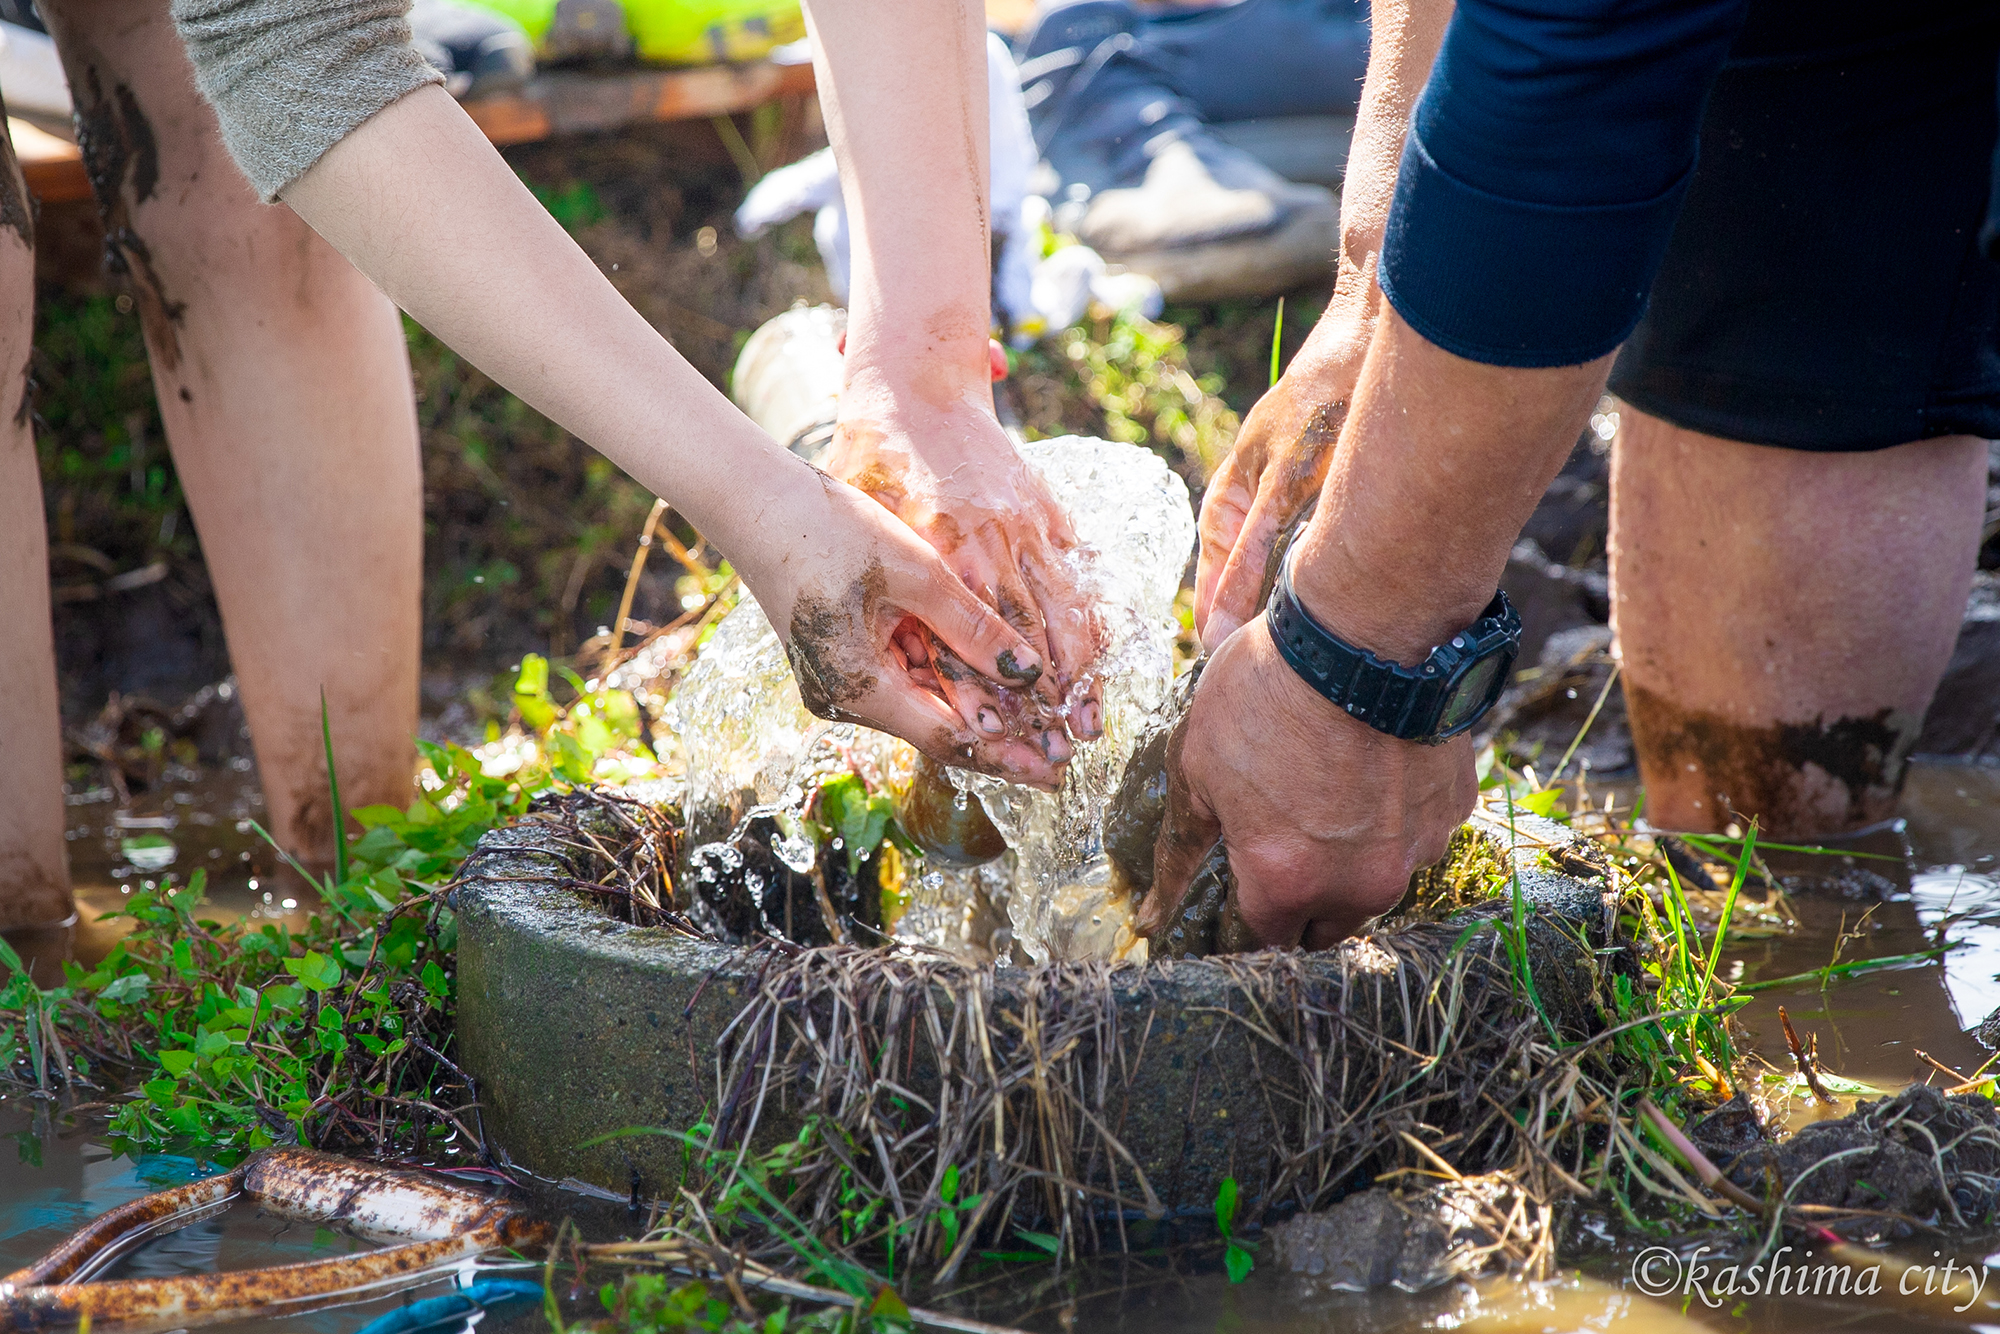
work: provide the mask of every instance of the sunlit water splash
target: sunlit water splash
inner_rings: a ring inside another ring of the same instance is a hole
[[[1046,793],[955,770],[952,781],[976,795],[1012,849],[1002,863],[970,872],[913,867],[911,905],[895,928],[902,938],[980,954],[1007,940],[966,939],[981,897],[1006,913],[1013,941],[1034,961],[1118,957],[1133,947],[1129,906],[1113,896],[1102,850],[1101,821],[1144,719],[1163,696],[1172,677],[1173,603],[1195,538],[1194,520],[1185,485],[1155,454],[1137,447],[1076,436],[1022,444],[1021,451],[1070,510],[1081,582],[1098,598],[1107,645],[1098,665],[1105,735],[1078,747],[1059,791]],[[779,639],[753,599],[747,597],[718,626],[667,712],[687,759],[687,809],[691,846],[721,839],[757,808],[797,809],[820,778],[854,767],[875,786],[891,785],[907,772],[913,754],[905,744],[863,727],[822,722],[805,711]]]

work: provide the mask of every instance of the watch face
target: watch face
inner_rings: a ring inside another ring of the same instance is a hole
[[[1507,661],[1506,654],[1495,653],[1474,663],[1455,684],[1445,702],[1438,724],[1439,734],[1449,734],[1477,716],[1491,694]]]

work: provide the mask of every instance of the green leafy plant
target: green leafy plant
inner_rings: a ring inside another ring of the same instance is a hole
[[[566,706],[547,696],[547,662],[532,660],[516,693],[537,726],[532,740],[542,759],[497,776],[462,745],[418,742],[427,767],[408,806],[370,805],[346,813],[362,833],[337,839],[333,871],[317,879],[288,857],[319,899],[302,926],[244,918],[226,923],[204,913],[205,873],[178,885],[169,877],[134,893],[117,914],[132,928],[92,968],[69,963],[59,986],[38,986],[17,955],[0,943],[0,1071],[44,1089],[115,1076],[138,1095],[120,1103],[109,1124],[113,1137],[132,1149],[182,1149],[225,1164],[266,1145],[293,1140],[382,1152],[446,1153],[477,1148],[478,1129],[450,1054],[456,921],[444,892],[483,834],[524,815],[537,794],[560,782],[582,782],[609,756],[642,754],[632,697],[571,680],[577,694]],[[340,811],[329,724],[322,714],[331,798]]]
[[[1254,1269],[1254,1256],[1248,1245],[1236,1236],[1234,1229],[1239,1199],[1239,1188],[1234,1176],[1225,1176],[1220,1184],[1214,1207],[1217,1229],[1225,1244],[1224,1260],[1225,1268],[1231,1283],[1242,1283]]]
[[[1238,417],[1220,397],[1224,384],[1220,375],[1196,375],[1190,366],[1182,327],[1153,321],[1131,311],[1113,313],[1099,309],[1077,325],[1018,355],[1028,429],[1043,436],[1077,431],[1178,453],[1196,471],[1206,476],[1227,452],[1237,429]]]
[[[977,1193],[962,1200],[958,1199],[960,1174],[957,1164],[950,1164],[945,1169],[939,1187],[940,1207],[936,1215],[944,1240],[944,1249],[948,1255],[958,1248],[963,1217],[975,1211],[985,1198]]]
[[[829,779],[818,788],[813,809],[816,818],[811,823],[815,841],[824,844],[837,837],[846,856],[850,875],[858,875],[861,863],[889,838],[905,841],[894,821],[894,804],[886,794],[869,792],[863,780],[854,773],[841,773]]]

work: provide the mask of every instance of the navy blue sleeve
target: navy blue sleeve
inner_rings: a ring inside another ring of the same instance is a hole
[[[2000,143],[1996,143],[1989,186],[1990,190],[1989,208],[1979,238],[1983,254],[1990,260],[2000,261]]]
[[[1705,98],[1743,21],[1745,0],[1460,0],[1410,125],[1379,266],[1383,295],[1419,334],[1456,355],[1489,364],[1536,367],[1580,364],[1613,351],[1638,323],[1693,168]]]

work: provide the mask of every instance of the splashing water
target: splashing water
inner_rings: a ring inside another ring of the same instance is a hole
[[[1164,695],[1172,677],[1173,601],[1196,533],[1187,489],[1156,455],[1136,446],[1078,437],[1021,444],[1022,454],[1071,508],[1079,581],[1099,602],[1107,640],[1098,667],[1105,735],[1078,746],[1059,791],[1045,793],[966,771],[948,771],[954,786],[977,797],[1011,848],[1003,861],[969,871],[919,866],[908,879],[909,905],[895,928],[901,938],[979,954],[1012,940],[1035,962],[1140,956],[1134,946],[1129,907],[1112,892],[1102,848],[1101,821],[1145,718]],[[686,753],[690,846],[725,838],[757,807],[798,807],[820,779],[853,768],[876,789],[906,778],[915,755],[906,744],[868,728],[820,721],[805,711],[779,639],[753,599],[747,597],[719,624],[666,714]],[[989,940],[976,922],[1003,911],[1009,925]]]

